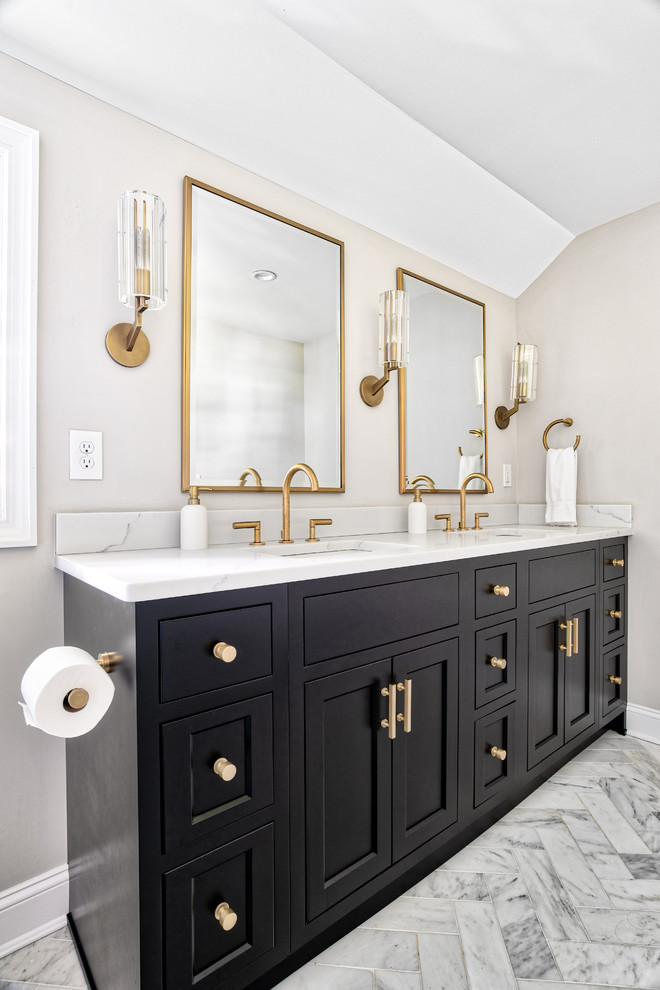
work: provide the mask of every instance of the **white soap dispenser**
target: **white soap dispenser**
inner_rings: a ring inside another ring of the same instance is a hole
[[[199,490],[197,486],[190,486],[188,503],[181,508],[180,534],[180,545],[182,550],[202,550],[208,548],[208,515],[206,507],[201,504],[199,498]]]
[[[427,532],[427,509],[421,498],[421,490],[415,487],[413,500],[408,507],[408,530],[409,534],[423,534]]]

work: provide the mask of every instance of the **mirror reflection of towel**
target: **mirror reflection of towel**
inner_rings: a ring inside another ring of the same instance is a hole
[[[573,526],[577,525],[576,514],[577,482],[577,454],[573,447],[559,449],[549,448],[546,457],[546,509],[545,522],[551,524]]]
[[[458,488],[460,488],[464,479],[469,475],[476,472],[481,472],[481,456],[477,454],[475,455],[464,455],[460,456],[458,483]],[[468,485],[466,490],[483,490],[483,482],[478,479],[473,479]]]

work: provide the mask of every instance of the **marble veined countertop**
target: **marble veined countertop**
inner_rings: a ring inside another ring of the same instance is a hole
[[[421,536],[399,532],[327,538],[313,544],[300,540],[286,547],[271,541],[266,547],[254,548],[246,544],[216,545],[202,551],[186,551],[176,548],[58,554],[54,565],[60,570],[123,601],[134,602],[368,572],[377,570],[487,556],[502,553],[573,545],[595,540],[628,536],[632,532],[630,525],[610,525],[565,527],[511,524],[447,534],[436,529]]]

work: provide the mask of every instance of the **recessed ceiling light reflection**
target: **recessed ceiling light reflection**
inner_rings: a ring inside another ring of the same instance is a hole
[[[272,281],[277,279],[277,274],[270,270],[266,270],[262,269],[251,272],[251,277],[259,281]]]

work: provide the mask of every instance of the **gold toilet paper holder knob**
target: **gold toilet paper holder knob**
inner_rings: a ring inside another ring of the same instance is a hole
[[[83,688],[72,688],[65,696],[63,700],[63,706],[67,712],[75,713],[83,710],[87,705],[89,701],[89,692]],[[97,663],[109,674],[115,669],[122,659],[120,654],[113,652],[103,652],[98,654],[97,659]]]

